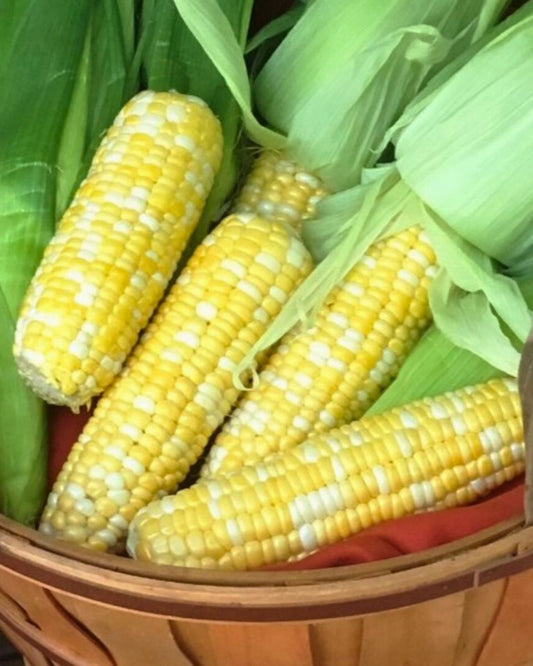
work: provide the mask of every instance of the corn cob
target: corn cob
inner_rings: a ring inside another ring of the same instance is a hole
[[[203,102],[197,98],[172,92],[160,93],[145,91],[132,99],[120,112],[97,151],[88,174],[63,217],[27,293],[17,326],[14,352],[20,372],[36,392],[48,402],[69,405],[73,410],[86,403],[111,383],[161,298],[187,241],[198,220],[221,160],[222,136],[219,122]]]
[[[120,375],[102,397],[57,479],[42,518],[40,529],[44,532],[94,549],[120,551],[124,544],[128,524],[139,509],[156,497],[173,491],[200,455],[209,437],[227,414],[238,397],[238,392],[233,383],[233,370],[277,314],[292,291],[311,269],[311,259],[300,240],[283,225],[240,213],[227,217],[199,246],[159,309]]]
[[[138,559],[173,565],[216,568],[251,569],[276,562],[298,559],[323,545],[333,543],[377,523],[417,512],[469,503],[524,470],[524,451],[520,405],[516,381],[503,379],[419,401],[383,414],[369,417],[323,434],[312,435],[306,442],[259,465],[244,467],[225,476],[202,481],[176,494],[154,502],[138,513],[130,528],[128,551]]]
[[[316,213],[316,204],[328,193],[319,178],[296,164],[272,151],[264,150],[256,160],[239,194],[234,203],[233,212],[243,212],[256,214],[268,219],[290,224],[298,230],[303,220],[313,218]]]
[[[201,476],[208,476],[260,461],[269,454],[295,446],[313,432],[321,432],[361,417],[392,380],[410,351],[431,320],[428,299],[428,285],[435,268],[436,258],[424,232],[419,228],[413,227],[375,244],[366,255],[347,275],[342,283],[334,289],[320,310],[312,328],[286,336],[261,370],[257,386],[242,397],[232,415],[216,438],[201,471]]]

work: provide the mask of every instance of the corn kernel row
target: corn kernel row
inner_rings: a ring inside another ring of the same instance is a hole
[[[431,320],[427,288],[436,269],[436,258],[423,229],[412,227],[375,244],[331,293],[319,311],[313,326],[306,330],[288,333],[262,368],[257,386],[243,396],[216,440],[201,471],[202,476],[208,476],[260,461],[267,455],[295,446],[313,432],[321,432],[361,417],[393,379],[412,348]]]
[[[368,417],[324,434],[317,434],[293,449],[276,455],[261,465],[244,467],[225,476],[205,480],[172,496],[154,502],[138,513],[130,528],[128,550],[134,557],[159,563],[186,566],[250,569],[277,562],[297,559],[323,545],[333,543],[372,525],[419,511],[467,503],[524,470],[524,451],[520,404],[516,382],[512,380],[495,380],[486,384],[467,388],[455,393],[416,402],[385,414]]]

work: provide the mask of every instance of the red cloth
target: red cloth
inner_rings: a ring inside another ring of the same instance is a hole
[[[72,446],[77,439],[89,417],[92,412],[83,408],[79,414],[73,414],[68,408],[55,406],[48,406],[49,455],[48,462],[48,487],[51,488],[59,472],[69,453]]]
[[[521,515],[523,510],[524,482],[522,476],[504,486],[484,500],[472,505],[438,512],[420,514],[381,524],[346,539],[340,543],[325,547],[298,562],[271,566],[265,568],[280,570],[325,568],[374,561],[417,552],[448,543],[473,534],[507,519]],[[84,410],[78,415],[74,415],[66,408],[51,407],[50,412],[50,451],[49,478],[52,483],[91,413]]]

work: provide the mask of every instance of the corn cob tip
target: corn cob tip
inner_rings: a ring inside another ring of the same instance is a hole
[[[22,350],[15,355],[16,365],[19,373],[33,391],[49,404],[65,406],[69,407],[73,412],[78,413],[80,407],[86,406],[90,406],[92,394],[84,394],[77,391],[67,396],[63,391],[58,388],[58,384],[53,378],[47,377],[41,369],[43,366],[43,357],[37,352],[33,352],[30,350]]]
[[[317,203],[329,193],[317,176],[307,171],[284,156],[270,150],[263,150],[257,158],[233,206],[234,213],[254,213],[266,219],[285,223],[299,230],[303,221],[315,217]]]

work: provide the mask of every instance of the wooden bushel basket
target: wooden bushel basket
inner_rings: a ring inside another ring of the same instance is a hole
[[[28,666],[529,666],[533,665],[533,559],[532,494],[530,482],[526,486],[525,517],[513,519],[444,546],[379,562],[312,571],[226,572],[148,565],[112,555],[95,553],[53,540],[0,516],[0,628],[24,655]],[[533,339],[530,335],[522,360],[520,383],[527,440],[531,443],[533,400],[524,398],[533,395]],[[527,479],[531,479],[533,447],[527,448]]]
[[[533,664],[533,633],[529,626],[533,613],[533,528],[516,519],[445,547],[377,563],[306,572],[231,573],[147,566],[113,556],[90,553],[59,544],[4,519],[0,523],[0,628],[25,656],[28,666],[333,666],[524,666]]]

